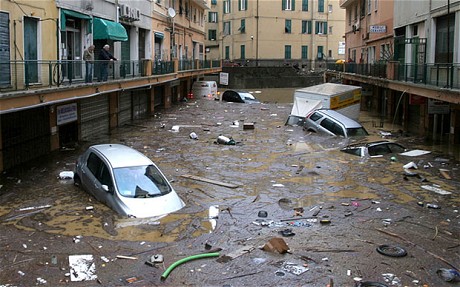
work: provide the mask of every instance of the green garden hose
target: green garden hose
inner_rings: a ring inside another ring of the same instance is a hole
[[[161,276],[161,281],[167,280],[166,279],[172,270],[176,267],[186,262],[197,259],[212,257],[218,257],[220,254],[218,252],[214,252],[212,253],[204,253],[190,256],[179,260],[175,262],[167,268]]]

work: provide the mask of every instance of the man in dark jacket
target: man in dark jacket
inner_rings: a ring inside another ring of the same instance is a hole
[[[118,60],[109,52],[110,48],[110,47],[107,43],[101,50],[99,54],[100,66],[100,76],[98,80],[101,81],[107,81],[108,75],[108,66],[109,62]]]

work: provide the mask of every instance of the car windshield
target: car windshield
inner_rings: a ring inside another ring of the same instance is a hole
[[[171,188],[166,179],[154,165],[150,165],[146,166],[125,167],[114,169],[114,175],[117,188],[120,195],[127,197],[140,198],[145,198],[159,196],[169,193]]]
[[[368,132],[362,127],[358,127],[360,128],[349,128],[347,129],[348,137],[365,136],[369,135],[368,134]]]

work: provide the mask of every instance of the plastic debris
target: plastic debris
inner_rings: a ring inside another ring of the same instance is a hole
[[[191,132],[193,133],[190,133],[189,137],[192,139],[197,140],[198,140],[198,137],[196,133],[195,132]]]
[[[71,281],[84,281],[93,280],[97,279],[95,262],[94,264],[93,259],[93,255],[70,255],[69,257],[70,275]]]
[[[435,186],[425,185],[420,186],[424,189],[435,192],[436,193],[443,195],[448,195],[453,193],[448,191],[447,191]]]
[[[458,270],[452,269],[441,268],[436,271],[436,272],[438,276],[442,279],[447,282],[460,282],[460,273]]]
[[[291,262],[283,262],[282,266],[281,267],[282,270],[287,272],[298,276],[305,272],[309,270],[309,268],[302,266],[302,265]]]
[[[74,172],[72,171],[63,171],[59,173],[59,179],[65,180],[68,179],[73,179],[74,177]]]
[[[174,132],[179,132],[179,129],[180,127],[176,125],[174,126],[172,126],[171,131]]]
[[[414,162],[410,162],[406,164],[402,167],[405,169],[418,169],[418,167]]]
[[[216,142],[217,142],[217,144],[231,145],[235,145],[237,143],[234,140],[228,137],[221,135],[219,135]]]

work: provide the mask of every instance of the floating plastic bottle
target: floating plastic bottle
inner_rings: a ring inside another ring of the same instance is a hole
[[[454,269],[441,268],[439,269],[436,272],[440,278],[447,282],[460,282],[460,273],[459,271]]]

